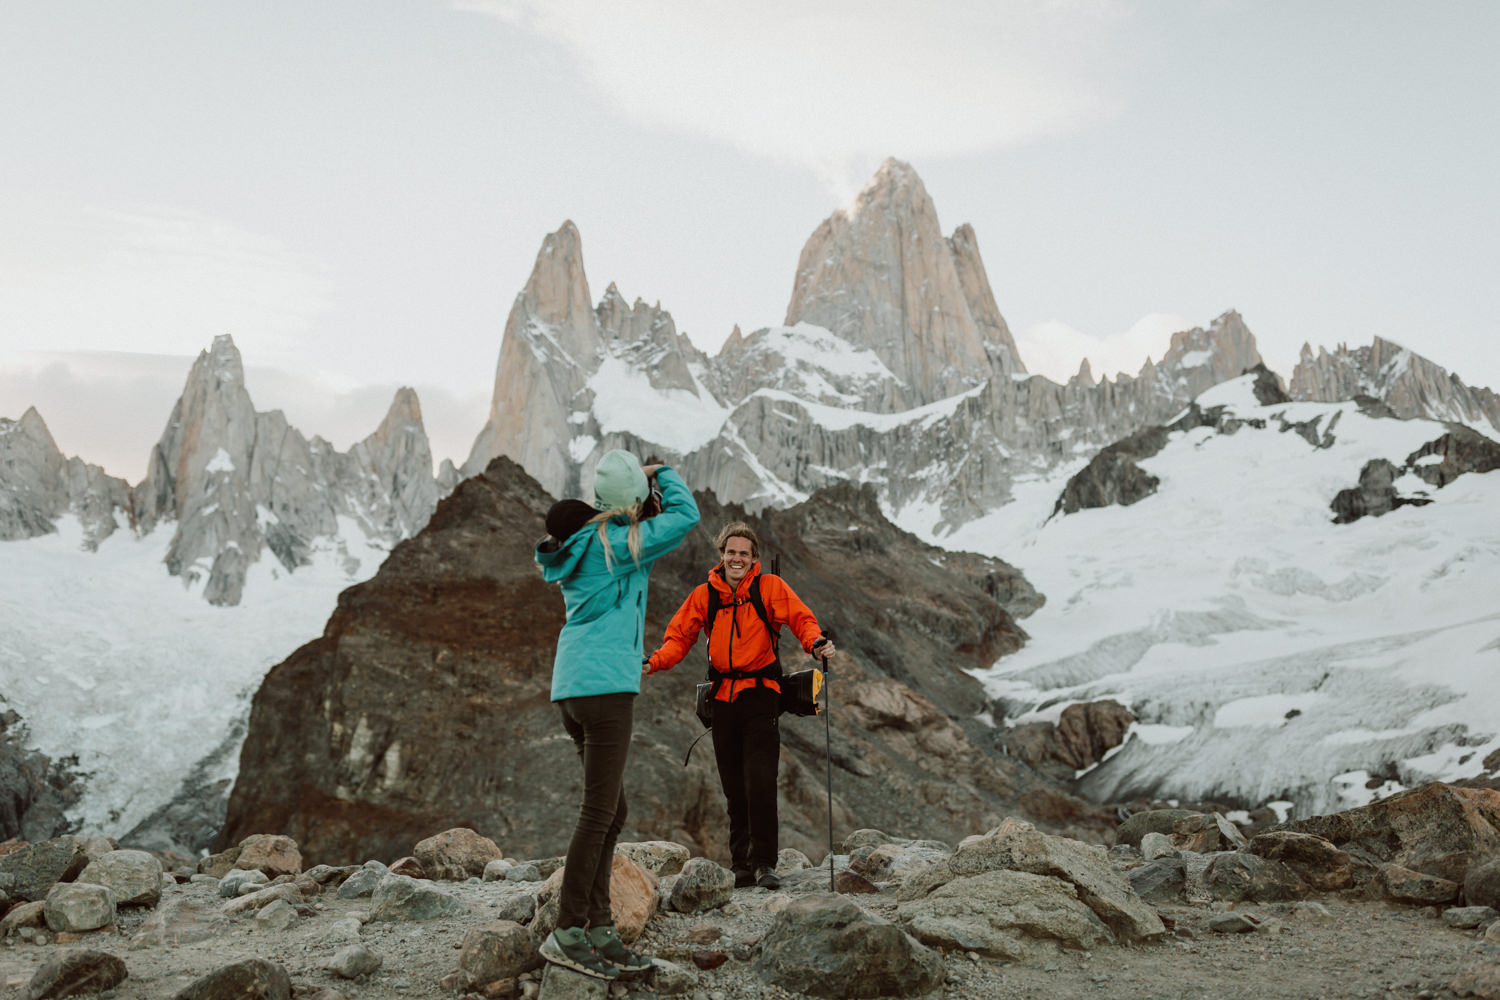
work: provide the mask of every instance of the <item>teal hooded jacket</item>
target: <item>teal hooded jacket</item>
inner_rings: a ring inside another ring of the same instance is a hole
[[[551,552],[539,545],[533,555],[547,581],[560,584],[567,618],[558,638],[552,675],[551,700],[624,692],[639,693],[642,669],[644,623],[649,575],[655,560],[675,548],[701,519],[692,493],[675,471],[663,465],[655,476],[662,493],[662,513],[640,523],[641,548],[638,565],[627,546],[628,521],[618,516],[606,525],[612,563],[606,565],[605,548],[596,524],[586,525]]]

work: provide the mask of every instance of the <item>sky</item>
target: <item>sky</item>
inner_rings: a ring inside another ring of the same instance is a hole
[[[399,385],[416,387],[436,456],[462,462],[485,419],[506,316],[546,234],[575,221],[594,300],[614,281],[626,298],[662,304],[698,347],[715,354],[728,334],[782,323],[802,243],[892,155],[913,165],[933,197],[945,232],[971,223],[998,303],[1032,371],[1063,379],[1087,356],[1096,375],[1135,369],[1164,350],[1169,334],[1239,309],[1271,366],[1288,375],[1300,347],[1394,339],[1476,384],[1500,388],[1500,361],[1486,307],[1500,271],[1499,5],[1490,2],[1010,0],[762,0],[758,3],[571,0],[9,0],[0,9],[0,418],[37,407],[62,449],[137,483],[195,357],[220,333],[234,336],[257,410],[282,409],[295,427],[345,448],[376,429]]]

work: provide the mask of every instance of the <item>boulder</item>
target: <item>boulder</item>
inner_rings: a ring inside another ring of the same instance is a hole
[[[832,895],[809,895],[793,901],[776,916],[753,967],[763,981],[793,992],[822,997],[855,998],[924,995],[940,986],[945,972],[942,957],[890,922],[866,913],[852,900]]]
[[[668,841],[648,841],[633,843],[624,843],[616,845],[616,853],[624,855],[641,868],[658,877],[679,873],[691,855],[688,848],[680,844]]]
[[[1441,905],[1457,901],[1462,891],[1462,884],[1393,864],[1385,864],[1379,868],[1373,883],[1377,892],[1385,898],[1399,902],[1421,905]]]
[[[1464,879],[1464,896],[1469,905],[1487,906],[1500,910],[1500,853],[1471,865]]]
[[[1152,832],[1170,835],[1177,821],[1196,814],[1186,809],[1161,809],[1135,813],[1122,822],[1116,831],[1116,842],[1139,848],[1143,837],[1147,832]]]
[[[463,939],[458,960],[460,970],[467,975],[471,984],[483,984],[499,979],[514,978],[541,966],[543,961],[538,951],[539,943],[531,931],[514,922],[502,921],[470,930]]]
[[[1164,833],[1148,832],[1140,839],[1140,852],[1143,859],[1147,862],[1151,862],[1160,858],[1177,856],[1179,850],[1171,838]]]
[[[269,884],[270,878],[263,872],[255,869],[247,870],[235,868],[224,874],[219,880],[218,893],[220,897],[233,899]]]
[[[1454,977],[1449,984],[1449,989],[1459,997],[1467,998],[1471,997],[1480,1000],[1500,1000],[1500,965],[1490,963],[1471,969]]]
[[[1215,812],[1210,814],[1191,814],[1174,821],[1170,840],[1180,849],[1202,854],[1237,850],[1249,843],[1242,833],[1219,813]]]
[[[326,967],[336,975],[345,979],[354,979],[372,974],[382,966],[384,959],[358,943],[345,946],[337,951]]]
[[[982,836],[966,838],[950,858],[937,863],[909,880],[898,895],[900,899],[917,899],[951,879],[997,869],[1005,869],[1061,878],[1075,886],[1080,899],[1091,908],[1119,939],[1130,942],[1164,937],[1166,931],[1155,911],[1133,892],[1126,877],[1111,868],[1104,848],[1045,834],[1026,823],[1007,818],[994,830]]]
[[[302,858],[297,844],[292,838],[281,835],[255,834],[245,838],[239,843],[240,852],[235,861],[235,866],[243,870],[258,870],[273,878],[282,875],[296,875],[302,872]]]
[[[1132,890],[1144,900],[1157,904],[1183,903],[1186,883],[1185,865],[1182,859],[1175,857],[1164,857],[1129,870],[1127,874]]]
[[[734,889],[734,877],[731,871],[706,858],[693,858],[684,865],[673,886],[667,902],[668,908],[681,913],[696,913],[714,909],[726,903],[732,898]]]
[[[172,1000],[224,1000],[229,997],[238,1000],[291,1000],[291,983],[286,970],[279,964],[262,959],[252,958],[221,967],[201,977],[174,995]]]
[[[470,877],[483,877],[487,863],[503,858],[503,853],[495,842],[471,829],[457,827],[417,842],[413,852],[430,878],[444,880],[460,881]]]
[[[371,895],[375,888],[389,871],[383,866],[375,867],[368,865],[357,870],[342,882],[336,892],[337,897],[344,899],[360,898]]]
[[[117,905],[112,892],[105,886],[82,883],[59,883],[50,890],[44,903],[44,914],[47,925],[53,932],[83,932],[114,925]]]
[[[459,915],[468,912],[465,904],[449,892],[430,882],[394,874],[386,874],[372,893],[371,919],[387,921],[424,921]]]
[[[923,943],[946,950],[970,951],[1008,961],[1021,961],[1062,948],[1086,950],[1113,940],[1113,935],[1089,907],[1081,902],[1073,885],[1057,878],[1001,869],[952,880],[920,899],[900,904],[898,914],[902,926]]]
[[[1475,929],[1497,919],[1500,915],[1497,911],[1488,906],[1472,906],[1454,907],[1443,912],[1442,918],[1445,925],[1458,929]]]
[[[293,904],[301,901],[301,892],[294,884],[282,883],[249,892],[234,899],[223,906],[223,912],[227,914],[244,913],[259,910],[277,901],[281,901]]]
[[[0,855],[0,875],[7,874],[13,877],[13,884],[6,891],[11,897],[31,901],[43,901],[54,884],[73,881],[87,865],[89,860],[82,841],[72,836],[62,836],[38,843],[26,845],[10,853]]]
[[[169,896],[149,915],[131,939],[130,944],[131,949],[160,946],[189,944],[221,936],[230,928],[229,918],[215,905],[201,900],[182,896]]]
[[[107,886],[114,894],[118,906],[153,906],[160,902],[163,870],[159,860],[148,852],[136,850],[115,850],[98,856],[85,867],[77,881]]]
[[[1462,788],[1435,782],[1351,810],[1284,824],[1282,829],[1317,835],[1347,851],[1352,844],[1385,862],[1454,882],[1462,882],[1472,859],[1500,853],[1500,792],[1489,789]]]
[[[1309,886],[1317,891],[1336,891],[1352,887],[1354,880],[1351,856],[1322,837],[1288,830],[1277,830],[1259,834],[1250,840],[1248,851],[1254,855],[1283,863]]]
[[[26,1000],[49,1000],[84,994],[97,994],[115,988],[129,976],[124,960],[110,953],[96,950],[65,950],[50,956],[38,967],[28,984],[25,996]]]
[[[237,845],[200,859],[195,867],[198,873],[217,878],[221,878],[230,871],[237,867],[237,860],[241,850]]]
[[[887,843],[871,848],[863,848],[851,854],[850,870],[874,882],[899,881],[952,855],[952,850],[948,845],[935,841],[916,841],[907,844]]]
[[[257,927],[277,931],[283,931],[291,927],[298,919],[299,915],[297,909],[290,903],[283,899],[277,899],[258,910],[254,917]]]
[[[1305,895],[1305,887],[1290,868],[1280,862],[1245,853],[1220,853],[1213,857],[1204,873],[1203,884],[1214,899],[1232,902],[1246,901],[1265,902],[1292,900]]]

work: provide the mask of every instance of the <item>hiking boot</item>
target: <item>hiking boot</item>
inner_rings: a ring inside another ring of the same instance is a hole
[[[557,928],[545,939],[539,950],[541,956],[547,961],[591,977],[607,980],[615,980],[621,971],[602,958],[593,946],[585,929],[581,927]]]
[[[617,967],[621,973],[643,972],[652,968],[653,963],[650,957],[633,951],[626,946],[619,937],[616,928],[610,924],[596,927],[589,927],[588,938],[598,954],[607,962]]]
[[[774,868],[767,866],[761,866],[755,870],[754,883],[757,887],[774,890],[781,888],[781,881],[775,872]]]
[[[733,868],[734,880],[734,885],[735,889],[749,887],[755,885],[755,874],[749,868]]]

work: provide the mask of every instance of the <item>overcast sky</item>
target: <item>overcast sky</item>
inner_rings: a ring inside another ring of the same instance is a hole
[[[1394,339],[1477,384],[1500,388],[1500,356],[1489,304],[1500,284],[1500,4],[1482,0],[1308,2],[761,0],[754,4],[693,0],[4,0],[0,23],[0,416],[15,418],[35,404],[63,450],[138,482],[196,354],[225,332],[239,345],[257,409],[282,408],[296,427],[345,448],[376,428],[399,384],[416,386],[437,457],[463,460],[484,419],[506,315],[545,235],[569,218],[579,226],[593,298],[613,280],[627,298],[661,303],[698,345],[713,354],[736,323],[746,331],[783,321],[800,247],[822,219],[848,201],[887,155],[912,163],[934,198],[945,232],[971,222],[999,304],[1032,371],[1064,378],[1088,355],[1096,373],[1136,369],[1171,333],[1238,308],[1272,366],[1288,375],[1299,347]]]

